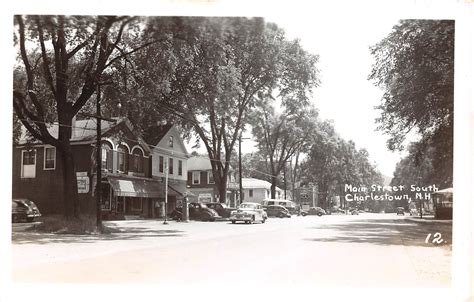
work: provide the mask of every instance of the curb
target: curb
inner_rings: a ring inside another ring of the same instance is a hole
[[[452,220],[439,220],[429,219],[429,220],[418,218],[414,218],[408,217],[404,219],[407,220],[414,222],[429,223],[435,223],[448,224],[452,224]]]

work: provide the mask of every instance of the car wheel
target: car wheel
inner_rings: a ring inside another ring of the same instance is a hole
[[[34,221],[34,217],[29,217],[25,220],[27,220],[27,222],[33,222]]]
[[[323,215],[320,213],[318,213],[317,216],[321,217]]]
[[[263,217],[262,222],[263,223],[265,223],[266,219],[267,218]]]
[[[235,220],[231,220],[231,223],[234,224],[237,222]]]

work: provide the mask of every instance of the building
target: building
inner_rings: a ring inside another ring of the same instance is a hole
[[[242,178],[243,198],[241,199],[245,202],[254,202],[261,203],[265,199],[271,198],[271,183],[267,181],[259,179],[253,178]],[[284,199],[284,191],[276,186],[276,192],[275,199]]]
[[[159,170],[159,162],[153,159],[153,155],[159,157],[157,152],[161,147],[162,141],[169,138],[170,133],[175,133],[172,126],[162,135],[162,139],[151,147],[134,130],[127,118],[119,118],[115,122],[101,121],[102,134],[101,145],[101,211],[103,219],[122,219],[128,216],[137,216],[150,218],[162,216],[166,190],[163,180],[154,171]],[[13,163],[12,194],[14,198],[28,198],[35,201],[43,214],[56,214],[63,213],[63,205],[60,199],[63,195],[64,181],[61,162],[55,148],[37,141],[28,140],[25,130],[19,142],[13,146]],[[95,119],[73,121],[73,131],[71,139],[71,145],[78,184],[78,200],[81,213],[94,213],[96,208],[95,184],[97,183],[96,162],[96,153],[97,125]],[[171,203],[176,195],[183,194],[183,182],[179,186],[171,179],[169,194]],[[57,136],[58,126],[54,124],[48,128],[52,136]],[[185,160],[181,165],[181,174],[186,175],[185,169],[186,165]],[[178,145],[183,143],[177,135],[176,140]],[[176,159],[176,171],[179,171],[179,161]]]
[[[188,173],[187,182],[190,193],[189,200],[191,202],[219,202],[219,192],[213,176],[211,164],[210,160],[208,156],[196,155],[198,156],[193,156],[188,159]],[[238,195],[238,179],[237,172],[232,169],[229,170],[227,182],[226,204],[233,208],[237,205]]]
[[[186,188],[188,165],[187,161],[189,156],[178,129],[173,125],[167,125],[160,125],[152,127],[145,132],[145,140],[152,150],[152,156],[153,160],[151,172],[153,180],[157,180],[161,185],[161,192],[165,192],[159,196],[158,200],[154,205],[155,209],[159,216],[164,216],[165,210],[169,215],[177,206],[181,206],[184,196],[188,193]],[[165,194],[169,197],[165,200]]]

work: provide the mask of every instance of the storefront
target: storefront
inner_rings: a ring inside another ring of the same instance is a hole
[[[149,218],[160,217],[160,207],[162,206],[159,199],[164,199],[164,186],[156,180],[133,177],[119,176],[108,176],[102,179],[102,214],[104,219],[123,219],[129,216],[133,216],[145,218]]]

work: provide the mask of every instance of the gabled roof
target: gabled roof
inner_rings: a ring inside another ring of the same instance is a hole
[[[172,124],[164,124],[166,125],[161,125],[153,126],[147,129],[144,134],[144,138],[147,144],[154,146],[156,146],[170,130],[173,126]]]
[[[89,119],[85,120],[77,120],[73,126],[73,133],[70,141],[79,141],[90,140],[96,137],[97,123],[95,119]],[[28,142],[36,142],[36,139],[31,139],[26,128],[22,125],[21,130],[22,132],[19,140],[19,144],[24,144]],[[120,120],[116,121],[118,122],[102,121],[101,124],[102,135],[116,125],[122,121]],[[57,123],[54,123],[47,127],[49,132],[54,138],[58,138],[59,127]]]
[[[210,161],[209,157],[205,156],[197,155],[199,156],[193,156],[187,159],[187,170],[190,171],[203,171],[212,170],[211,162]]]
[[[71,142],[89,142],[96,139],[97,131],[97,123],[96,119],[87,119],[83,120],[76,120],[75,123],[73,121],[73,127],[72,131]],[[142,138],[137,134],[135,132],[130,122],[127,118],[111,118],[115,121],[110,121],[102,120],[101,125],[102,135],[105,137],[110,130],[123,123],[137,137],[140,144],[146,147],[145,149],[149,152],[150,150],[148,146],[144,142]],[[23,125],[21,128],[22,133],[19,140],[18,144],[20,145],[28,143],[40,143],[35,139],[30,137],[27,133],[28,133],[26,128]],[[58,133],[59,127],[57,123],[54,123],[47,127],[49,132],[54,138],[58,138]]]
[[[270,189],[271,187],[271,183],[267,181],[259,179],[253,178],[242,178],[242,187],[246,189]],[[277,190],[281,190],[280,188],[276,187]]]

